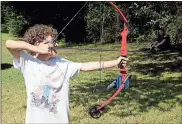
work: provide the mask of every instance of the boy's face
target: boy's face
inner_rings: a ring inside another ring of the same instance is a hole
[[[54,41],[54,38],[50,36],[47,36],[45,40],[44,41],[39,43],[38,46],[42,46],[47,45],[50,47],[54,47],[56,44],[51,42],[53,39]],[[48,60],[52,57],[55,57],[57,53],[58,52],[54,49],[51,49],[51,54],[39,54],[39,56],[40,56],[44,58],[46,59],[44,60]]]

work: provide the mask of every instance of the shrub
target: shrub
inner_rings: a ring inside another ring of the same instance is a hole
[[[23,15],[17,12],[14,7],[8,4],[6,3],[8,2],[6,2],[2,4],[2,26],[1,28],[2,32],[7,32],[11,35],[19,36],[24,28],[24,26],[28,24],[28,23],[25,19]]]
[[[22,15],[18,15],[17,13],[13,12],[6,18],[6,23],[7,29],[10,35],[16,35],[16,36],[20,35],[20,34],[24,27],[27,23],[27,22]]]

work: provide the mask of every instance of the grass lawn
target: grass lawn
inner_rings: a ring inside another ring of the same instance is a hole
[[[120,124],[124,123],[141,124],[143,123],[148,124],[154,123],[159,124],[182,124],[182,56],[180,56],[178,52],[153,54],[148,53],[143,49],[149,48],[149,44],[145,43],[139,44],[133,43],[129,43],[129,50],[136,50],[140,49],[144,52],[129,52],[129,61],[128,63],[129,73],[134,76],[131,80],[131,84],[130,89],[122,91],[107,107],[109,111],[103,115],[100,119],[96,120],[91,118],[88,113],[88,109],[93,105],[100,104],[113,94],[112,93],[116,90],[104,91],[99,91],[95,93],[92,93],[95,83],[98,89],[104,89],[109,83],[115,79],[119,72],[117,69],[101,71],[101,81],[99,76],[100,72],[99,71],[87,72],[81,72],[78,77],[71,80],[70,95],[70,119],[71,123],[80,124],[96,123],[101,124],[116,123]],[[12,56],[5,47],[5,40],[10,39],[15,39],[17,38],[10,37],[6,34],[2,34],[2,65],[1,63],[2,71],[2,123],[22,123],[25,121],[26,99],[26,95],[25,86],[22,75],[19,70],[13,68],[12,63]],[[59,50],[58,55],[70,60],[77,62],[98,61],[101,53],[102,60],[109,60],[116,59],[120,52],[103,52],[97,51]],[[120,49],[120,44],[112,44],[108,45],[98,45],[99,48],[112,49]],[[94,45],[81,46],[83,48],[94,47]]]

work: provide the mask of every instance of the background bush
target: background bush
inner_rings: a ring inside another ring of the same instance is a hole
[[[171,38],[172,44],[177,44],[182,42],[181,38],[182,22],[182,2],[180,1],[176,2],[172,1],[151,1],[139,1],[117,1],[115,3],[129,20],[130,32],[128,36],[131,39],[135,39],[130,42],[151,42],[155,37],[156,32],[160,27],[164,27],[169,34]],[[2,32],[8,32],[13,35],[23,35],[24,31],[30,26],[37,24],[52,24],[59,32],[65,26],[74,15],[82,6],[85,2],[59,2],[61,1],[53,2],[9,2],[3,1],[1,9],[2,13]],[[90,1],[84,9],[80,12],[63,32],[65,38],[65,42],[78,43],[80,42],[93,43],[97,42],[102,43],[111,43],[120,42],[120,33],[123,27],[123,21],[114,8],[106,2],[96,1]],[[62,38],[64,36],[59,36]]]
[[[4,32],[8,32],[10,35],[15,36],[20,36],[22,33],[26,25],[28,25],[28,22],[27,22],[22,14],[17,12],[15,8],[13,7],[15,6],[11,6],[5,5],[9,2],[4,2],[6,3],[2,4],[2,26],[1,30],[4,34]]]

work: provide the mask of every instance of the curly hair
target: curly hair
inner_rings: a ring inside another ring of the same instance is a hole
[[[46,37],[50,35],[51,36],[54,38],[56,37],[58,33],[56,29],[55,29],[51,26],[41,24],[37,24],[35,25],[32,27],[31,27],[25,32],[24,37],[24,41],[33,45],[37,42],[43,42],[43,39],[44,41]]]

